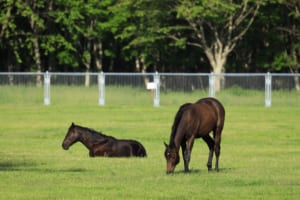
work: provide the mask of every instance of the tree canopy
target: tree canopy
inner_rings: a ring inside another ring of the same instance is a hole
[[[55,71],[68,72],[77,71],[96,72],[100,71],[113,72],[139,72],[150,71],[171,72],[265,72],[285,72],[298,73],[300,66],[300,4],[298,0],[175,0],[152,1],[148,0],[52,0],[0,0],[0,71]]]

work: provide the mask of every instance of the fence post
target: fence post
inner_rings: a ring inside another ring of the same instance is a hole
[[[215,97],[215,76],[213,72],[211,72],[209,76],[209,96],[211,97]]]
[[[102,106],[105,105],[105,74],[103,72],[102,70],[102,72],[98,74],[98,79],[99,93],[99,97],[98,104]]]
[[[51,85],[50,80],[50,75],[47,70],[45,74],[44,72],[44,105],[50,105],[50,83]]]
[[[271,107],[272,99],[272,77],[270,73],[268,72],[265,76],[265,107]]]
[[[159,107],[160,105],[160,77],[157,71],[154,76],[155,89],[154,98],[154,107]]]

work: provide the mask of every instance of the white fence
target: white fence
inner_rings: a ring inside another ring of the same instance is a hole
[[[217,96],[221,93],[225,93],[235,87],[235,92],[251,90],[264,92],[264,105],[269,108],[272,104],[272,91],[286,91],[285,95],[292,93],[296,94],[297,99],[300,93],[299,82],[300,74],[275,74],[271,73],[237,74],[230,73],[224,74],[202,73],[102,73],[54,73],[50,72],[42,73],[6,73],[2,72],[0,75],[0,86],[6,85],[14,85],[44,86],[44,105],[51,105],[51,86],[55,85],[74,86],[98,86],[98,104],[102,106],[106,104],[106,87],[118,85],[124,86],[137,87],[152,90],[153,94],[153,106],[158,107],[161,101],[161,92],[181,92],[206,91],[208,96]],[[244,95],[242,93],[236,95]],[[220,84],[220,87],[215,87]]]

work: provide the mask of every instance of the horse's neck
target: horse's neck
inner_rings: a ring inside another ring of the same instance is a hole
[[[175,147],[177,150],[178,151],[181,145],[184,135],[182,134],[178,134],[178,132],[180,133],[178,130],[178,128],[172,135],[170,139],[170,143],[169,144],[173,146],[175,146]]]
[[[169,142],[169,146],[175,147],[177,150],[178,151],[180,147],[180,143],[176,142],[175,136],[174,138],[172,137]]]
[[[80,129],[78,130],[79,134],[78,141],[79,141],[89,149],[94,145],[95,141],[94,133],[87,129],[87,130]]]

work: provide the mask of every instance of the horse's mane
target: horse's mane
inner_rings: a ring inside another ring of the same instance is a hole
[[[171,135],[170,139],[170,144],[174,142],[171,142],[175,137],[175,136],[177,129],[178,126],[181,120],[182,115],[184,111],[188,106],[192,104],[193,103],[186,103],[182,105],[181,105],[175,116],[174,121],[172,127]]]
[[[82,129],[83,129],[88,132],[92,135],[98,137],[99,137],[99,136],[108,138],[115,139],[114,137],[106,135],[101,132],[99,132],[95,130],[90,128],[77,125],[74,125],[74,126],[79,128]]]

